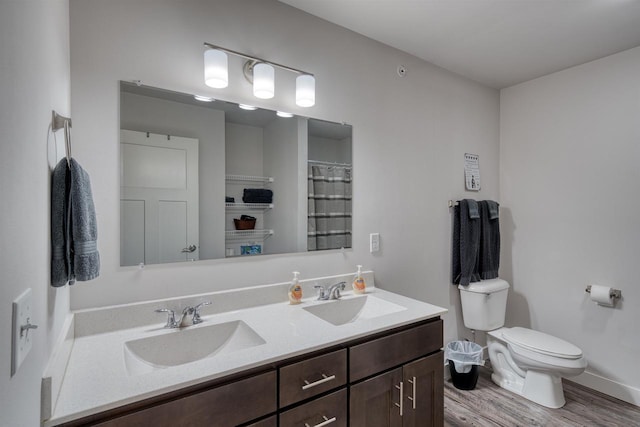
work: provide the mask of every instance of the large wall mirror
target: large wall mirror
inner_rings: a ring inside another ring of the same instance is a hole
[[[352,126],[262,109],[249,109],[245,106],[126,82],[120,82],[120,153],[121,265],[125,266],[312,251],[351,247],[352,153]]]

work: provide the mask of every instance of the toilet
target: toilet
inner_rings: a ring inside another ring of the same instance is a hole
[[[469,329],[487,332],[487,346],[493,373],[491,377],[494,383],[505,389],[520,395],[534,402],[550,408],[561,408],[565,403],[561,378],[579,375],[585,370],[587,363],[580,348],[559,338],[537,331],[520,327],[504,328],[507,296],[509,285],[504,279],[492,279],[474,283],[467,286],[459,286],[464,324]]]

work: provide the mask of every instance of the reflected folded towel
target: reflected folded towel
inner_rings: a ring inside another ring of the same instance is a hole
[[[259,188],[257,189],[244,189],[243,193],[243,197],[242,199],[244,203],[272,203],[273,198],[273,194],[272,190]]]

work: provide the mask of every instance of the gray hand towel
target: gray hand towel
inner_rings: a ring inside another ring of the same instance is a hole
[[[472,282],[476,282],[481,280],[479,272],[479,254],[481,222],[480,217],[474,218],[471,217],[469,207],[470,206],[469,199],[465,199],[460,201],[458,206],[454,207],[454,220],[452,250],[452,276],[454,284],[458,284],[467,285]],[[477,208],[477,203],[471,199],[471,204]]]
[[[89,175],[72,157],[70,164],[71,185],[70,190],[70,209],[72,238],[70,247],[73,254],[70,280],[86,281],[94,279],[99,276],[100,268],[100,259],[97,247],[97,225]]]
[[[470,219],[476,219],[480,218],[480,214],[478,206],[478,202],[472,199],[465,199],[463,200],[467,203],[468,209],[468,214]]]
[[[499,216],[499,204],[496,202],[491,200],[487,200],[486,202],[488,207],[489,219],[492,220],[497,219]]]
[[[481,221],[479,264],[479,271],[480,275],[483,280],[492,279],[499,277],[498,273],[500,261],[500,237],[499,220],[496,213],[494,218],[492,218],[491,207],[494,204],[496,212],[498,206],[497,202],[491,201],[480,201],[479,205]]]
[[[67,250],[68,216],[68,201],[70,182],[70,177],[67,160],[63,159],[58,163],[53,171],[51,189],[51,236],[52,248],[51,271],[51,284],[55,287],[60,287],[65,285],[69,279],[69,259]]]

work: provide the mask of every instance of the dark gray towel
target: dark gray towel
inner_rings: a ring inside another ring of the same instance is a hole
[[[468,199],[460,201],[458,206],[455,206],[454,211],[453,239],[452,246],[452,276],[454,284],[458,284],[467,285],[472,282],[480,281],[479,266],[479,252],[480,242],[481,218],[471,218],[469,208],[470,204]],[[472,205],[477,207],[476,202],[472,200]]]
[[[65,285],[69,279],[69,258],[66,243],[68,239],[69,226],[67,213],[69,200],[70,176],[67,160],[63,158],[56,166],[53,172],[52,178],[51,199],[51,237],[52,249],[51,272],[51,284],[55,287],[60,287]]]
[[[52,178],[51,207],[51,239],[52,243],[51,284],[55,287],[61,287],[68,283],[73,285],[76,280],[85,281],[98,277],[100,266],[99,254],[97,250],[97,227],[95,213],[90,184],[89,176],[74,159],[70,159],[68,166],[67,159],[63,159],[55,167]]]
[[[500,261],[500,236],[499,221],[497,212],[499,204],[494,201],[482,201],[478,203],[480,211],[481,221],[479,264],[479,272],[482,279],[484,280],[497,278]],[[492,215],[492,206],[495,206],[495,211]]]
[[[99,276],[100,266],[100,260],[97,248],[97,225],[89,175],[72,157],[70,161],[71,182],[70,191],[70,208],[72,238],[70,247],[73,254],[70,280],[86,281],[94,279]]]

